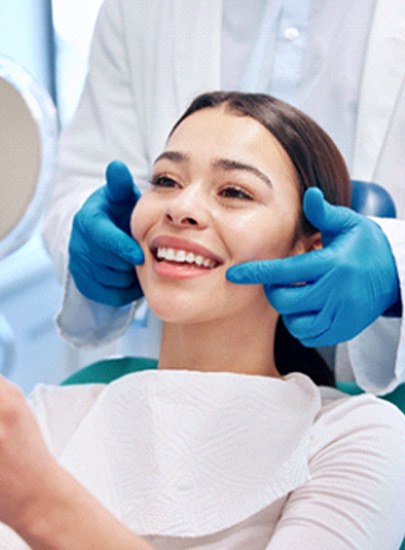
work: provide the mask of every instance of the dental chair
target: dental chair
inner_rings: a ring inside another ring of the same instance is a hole
[[[157,360],[149,358],[139,357],[124,357],[120,358],[110,358],[98,361],[78,371],[70,376],[61,383],[62,386],[81,384],[92,384],[96,383],[103,384],[107,384],[125,375],[145,370],[157,368]],[[403,384],[390,393],[381,397],[397,406],[401,411],[405,413],[405,385]],[[351,395],[358,395],[365,392],[354,382],[350,381],[337,382],[337,388],[344,393]]]
[[[28,72],[11,59],[0,56],[0,167],[1,171],[0,186],[0,261],[11,255],[28,241],[37,226],[51,191],[51,185],[53,178],[58,128],[56,110],[50,97]],[[14,359],[13,333],[0,308],[0,370],[7,375]]]
[[[124,375],[143,370],[157,368],[157,361],[153,359],[140,357],[122,357],[120,358],[112,358],[98,361],[73,374],[63,381],[62,385],[84,384],[91,383],[108,383]],[[357,180],[352,180],[352,188],[351,207],[356,211],[368,215],[383,217],[396,217],[395,205],[389,193],[378,184],[365,182]],[[405,413],[405,385],[401,385],[395,391],[382,397],[395,404]],[[337,382],[337,388],[347,394],[356,395],[363,392],[354,381]]]

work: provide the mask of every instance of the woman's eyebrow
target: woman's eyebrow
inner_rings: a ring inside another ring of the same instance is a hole
[[[231,159],[221,158],[216,160],[212,164],[213,168],[228,171],[234,171],[236,170],[250,173],[261,179],[267,185],[272,188],[273,186],[271,181],[266,174],[265,174],[257,168],[249,164]],[[154,166],[159,161],[165,159],[177,163],[183,163],[191,161],[189,155],[176,151],[165,151],[159,155],[154,162]]]
[[[189,156],[183,153],[175,151],[165,151],[159,155],[154,162],[155,165],[158,161],[165,159],[178,163],[186,162],[189,161]]]
[[[232,171],[236,170],[240,171],[244,171],[252,174],[259,178],[270,187],[272,188],[273,184],[266,174],[265,174],[257,168],[249,164],[243,163],[242,162],[230,159],[222,159],[222,158],[213,162],[213,167],[217,169],[228,171]]]

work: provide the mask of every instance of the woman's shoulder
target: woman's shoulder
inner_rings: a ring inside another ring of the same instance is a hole
[[[350,442],[356,448],[360,443],[366,448],[371,447],[375,450],[380,449],[385,454],[395,456],[405,464],[405,416],[395,405],[371,394],[364,394],[353,396],[347,395],[340,392],[320,389],[322,405],[313,426],[313,449],[317,450],[333,443],[337,446],[340,440],[343,446]],[[351,447],[345,447],[346,451]]]
[[[339,392],[318,388],[323,401],[313,423],[308,456],[309,480],[294,491],[284,509],[278,528],[279,536],[272,539],[276,547],[280,539],[284,542],[283,533],[288,539],[288,547],[295,548],[299,539],[311,540],[310,547],[390,549],[398,548],[403,535],[405,496],[405,487],[402,474],[405,470],[405,416],[392,404],[371,395],[348,396]]]
[[[405,416],[397,406],[382,398],[369,393],[362,393],[355,395],[349,395],[335,388],[320,387],[319,389],[322,405],[320,413],[320,417],[329,416],[334,416],[338,411],[353,415],[365,414],[370,415],[386,415],[402,419],[405,423]]]

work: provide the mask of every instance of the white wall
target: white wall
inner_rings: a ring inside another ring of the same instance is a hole
[[[50,8],[51,4],[50,0],[0,0],[0,55],[5,55],[15,60],[27,70],[49,91],[53,94],[53,78],[52,74],[53,50],[51,41],[51,33],[50,20],[51,12]]]
[[[42,380],[54,381],[63,377],[66,365],[62,359],[66,345],[62,341],[57,333],[54,323],[54,317],[61,300],[62,290],[57,284],[53,275],[50,261],[37,234],[25,245],[0,263],[0,369],[21,386],[24,391],[29,391],[34,384]],[[54,79],[53,51],[50,0],[0,0],[0,55],[10,58],[29,72],[35,80],[52,94]],[[7,340],[7,346],[2,341],[2,337]],[[11,207],[3,202],[3,207]]]

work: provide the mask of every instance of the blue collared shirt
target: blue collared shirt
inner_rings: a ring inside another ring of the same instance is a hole
[[[375,7],[375,0],[342,0],[338,2],[321,0],[224,0],[222,50],[222,88],[269,93],[295,105],[314,118],[331,136],[337,144],[350,167],[351,163],[360,88],[368,35]]]

